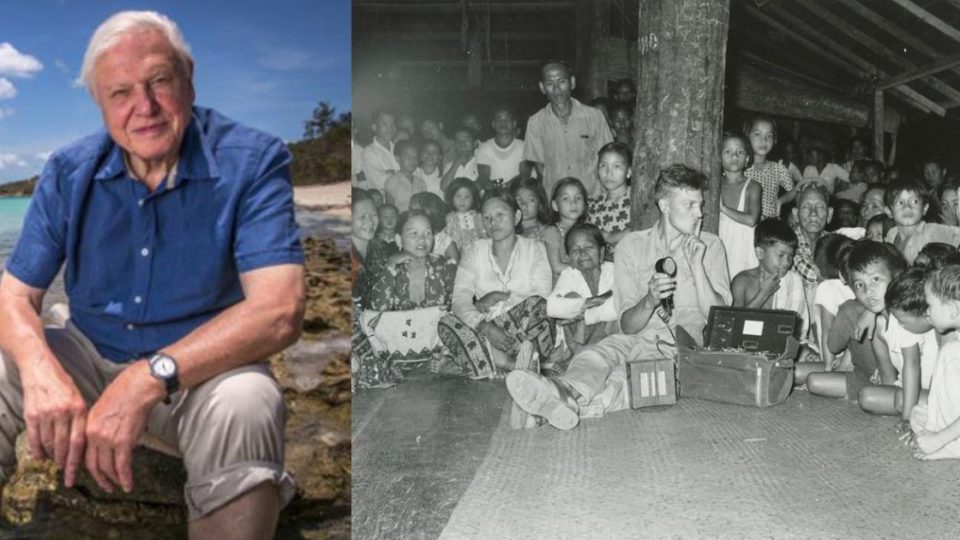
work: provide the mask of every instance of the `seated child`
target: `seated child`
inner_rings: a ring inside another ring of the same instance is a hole
[[[859,225],[865,227],[872,218],[877,215],[886,215],[885,209],[886,207],[884,201],[886,190],[882,185],[874,185],[865,191],[859,201],[860,215]]]
[[[384,200],[382,192],[380,190],[373,188],[375,189],[370,189],[366,190],[367,195],[371,198],[377,208],[384,204]]]
[[[928,269],[939,268],[945,265],[944,261],[949,255],[957,253],[957,248],[948,244],[938,242],[934,242],[926,245],[921,249],[914,262],[914,266],[920,266]]]
[[[815,325],[814,334],[815,341],[821,353],[821,359],[825,362],[824,370],[829,371],[840,367],[841,358],[835,358],[826,345],[829,330],[833,325],[839,306],[844,302],[855,298],[854,292],[841,277],[840,270],[844,258],[853,246],[853,241],[841,234],[829,234],[818,239],[813,256],[823,280],[817,285],[814,295],[814,307],[813,320]]]
[[[736,275],[731,283],[734,306],[758,309],[776,309],[794,311],[800,315],[805,329],[809,323],[809,319],[802,281],[799,275],[791,269],[797,244],[797,237],[793,230],[782,220],[774,218],[761,221],[756,227],[754,233],[754,244],[757,258],[759,263],[757,267],[745,270]]]
[[[885,202],[896,224],[886,235],[885,241],[894,245],[901,252],[908,263],[912,264],[920,250],[926,244],[932,242],[942,242],[952,245],[960,245],[960,227],[924,222],[923,217],[929,208],[931,200],[930,194],[924,185],[916,180],[902,179],[892,184],[886,191]]]
[[[444,230],[456,244],[461,253],[475,240],[479,238],[485,238],[486,234],[480,212],[480,194],[475,182],[467,178],[456,178],[446,189],[446,201],[451,210],[446,217],[446,226]]]
[[[858,392],[861,409],[874,414],[889,415],[899,415],[901,419],[901,429],[905,429],[913,408],[921,399],[921,391],[929,388],[933,368],[939,349],[938,335],[926,317],[927,305],[923,292],[925,268],[913,267],[896,275],[889,283],[883,299],[885,317],[878,317],[876,333],[887,343],[890,364],[896,372],[896,376],[892,382],[885,381],[883,386],[870,385]]]
[[[884,213],[880,213],[870,218],[866,224],[865,237],[866,239],[877,242],[883,242],[887,234],[895,225],[895,221]]]
[[[433,140],[428,139],[423,141],[420,147],[420,166],[416,172],[427,191],[443,197],[443,191],[440,186],[442,174],[442,151],[439,143]]]
[[[842,228],[850,228],[858,226],[860,209],[858,203],[850,200],[835,198],[833,201],[834,212],[832,221],[827,225],[826,230],[831,231],[836,231]]]
[[[915,450],[914,457],[925,460],[960,458],[960,379],[960,343],[954,341],[944,345],[940,350],[931,379],[930,391],[926,405],[915,407],[910,418],[911,427],[914,433],[911,443]],[[948,265],[941,269],[931,271],[925,282],[924,296],[929,308],[929,320],[937,331],[943,333],[960,330],[960,265]]]
[[[571,266],[562,271],[547,301],[547,315],[561,320],[566,344],[575,354],[585,346],[597,342],[616,330],[617,313],[612,296],[614,266],[612,262],[603,262],[605,245],[601,231],[594,225],[582,222],[573,225],[566,235],[565,242],[571,261]]]
[[[380,206],[377,211],[379,222],[376,232],[376,237],[381,239],[393,248],[399,249],[396,238],[397,234],[396,227],[399,215],[398,209],[393,205],[388,203]]]
[[[521,212],[520,235],[537,240],[544,244],[555,282],[563,270],[569,267],[562,260],[564,238],[556,227],[552,226],[554,217],[542,184],[539,179],[531,177],[518,177],[510,182],[510,192],[517,202]]]
[[[868,187],[864,179],[864,171],[867,159],[858,159],[851,162],[848,181],[850,186],[841,191],[837,191],[834,195],[836,199],[848,200],[854,202],[858,202]]]
[[[941,208],[939,219],[942,224],[955,226],[960,225],[960,210],[958,210],[958,187],[960,187],[960,181],[955,177],[951,177],[936,190]]]

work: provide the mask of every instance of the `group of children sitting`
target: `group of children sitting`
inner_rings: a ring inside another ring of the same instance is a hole
[[[758,117],[748,121],[741,133],[725,133],[721,142],[720,237],[725,245],[734,306],[797,311],[805,323],[796,379],[815,395],[856,399],[866,412],[899,416],[901,432],[913,443],[919,458],[960,457],[960,345],[953,344],[960,321],[960,231],[957,221],[957,184],[935,158],[922,165],[923,180],[907,177],[875,160],[865,159],[865,145],[855,140],[849,160],[842,165],[826,162],[823,151],[812,150],[805,168],[788,148],[780,161],[768,158],[777,143],[776,124],[771,118]],[[564,325],[566,345],[574,351],[616,331],[616,313],[609,294],[614,286],[612,263],[618,241],[631,229],[632,148],[623,142],[607,143],[597,155],[596,174],[604,192],[591,199],[579,178],[560,178],[549,195],[517,152],[497,153],[477,150],[477,132],[465,121],[450,141],[442,132],[442,124],[429,120],[422,125],[423,140],[416,144],[412,137],[394,143],[397,171],[386,171],[383,190],[372,188],[367,170],[366,194],[378,202],[378,237],[396,247],[398,214],[411,209],[424,210],[434,224],[434,253],[456,261],[461,250],[486,234],[479,207],[481,190],[497,184],[508,188],[521,209],[517,233],[545,244],[555,287],[547,301],[547,313]],[[499,109],[493,121],[497,149],[522,143],[513,113]],[[379,113],[377,126],[383,126],[386,113]]]

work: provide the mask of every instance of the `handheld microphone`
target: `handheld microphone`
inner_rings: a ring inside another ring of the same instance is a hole
[[[677,271],[677,266],[675,262],[671,257],[667,256],[658,260],[655,265],[655,271],[658,273],[662,273],[672,278],[676,277]],[[674,300],[672,292],[670,295],[660,299],[661,306],[665,313],[667,318],[671,317],[674,307]]]

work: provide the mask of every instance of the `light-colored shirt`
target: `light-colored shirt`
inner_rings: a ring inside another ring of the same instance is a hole
[[[414,174],[420,178],[420,179],[426,187],[426,190],[439,196],[443,199],[445,198],[444,192],[441,188],[441,183],[442,175],[439,167],[431,174],[426,173],[419,167]]]
[[[494,181],[509,181],[519,174],[519,165],[523,161],[524,141],[516,138],[505,148],[499,147],[493,137],[479,145],[476,154],[476,161],[478,165],[484,165],[490,167],[490,179]]]
[[[364,147],[362,154],[362,170],[366,179],[368,189],[379,189],[382,193],[389,175],[388,171],[399,172],[399,165],[393,153],[393,143],[391,143],[389,148],[385,147],[375,138],[370,145]]]
[[[895,226],[890,229],[885,238],[885,242],[893,244],[899,248],[908,264],[912,264],[922,248],[927,244],[935,242],[940,242],[955,246],[960,245],[960,227],[946,225],[935,223],[921,222],[918,231],[903,245],[898,241],[899,227]]]
[[[501,271],[493,254],[491,239],[478,239],[462,252],[454,287],[452,307],[454,314],[470,327],[476,328],[479,324],[535,295],[547,298],[551,292],[552,275],[545,248],[541,242],[518,236],[505,271]],[[486,313],[482,313],[474,304],[474,296],[478,299],[493,291],[507,292],[511,297]]]
[[[567,267],[560,274],[556,284],[547,301],[547,313],[550,317],[560,319],[571,319],[579,315],[587,298],[594,296],[586,280],[580,271],[572,267]],[[600,322],[617,321],[617,313],[612,295],[603,304],[583,311],[584,324],[590,325]],[[614,279],[614,264],[610,262],[604,262],[601,266],[597,294],[602,294],[613,289]],[[570,298],[564,297],[571,292],[578,294],[579,298]]]
[[[928,399],[926,420],[922,427],[928,431],[935,433],[941,431],[960,418],[960,343],[952,342],[946,344],[941,348],[932,378],[930,391]],[[948,442],[941,453],[945,453],[951,457],[960,457],[960,438]]]
[[[408,179],[402,172],[397,172],[389,177],[385,183],[384,190],[385,200],[392,203],[400,213],[409,209],[409,204],[411,197],[415,194],[426,190],[426,186],[421,178],[414,174],[413,180]]]
[[[814,304],[818,306],[822,306],[826,308],[828,312],[835,316],[840,305],[847,301],[856,298],[851,288],[839,279],[826,279],[817,285],[816,288]]]
[[[902,374],[904,366],[904,359],[902,349],[918,345],[920,354],[920,383],[922,389],[929,389],[932,374],[935,362],[939,353],[939,347],[936,336],[936,331],[932,329],[924,334],[915,334],[905,329],[899,322],[896,317],[891,315],[883,336],[887,344],[891,362],[898,372],[898,377],[895,384],[902,387]]]
[[[836,181],[838,178],[846,182],[848,179],[848,173],[841,167],[835,163],[827,163],[822,171],[819,171],[815,165],[809,165],[804,168],[803,177],[803,182],[810,180],[818,180],[826,186],[830,194],[835,193]]]
[[[573,177],[579,179],[586,188],[588,196],[597,196],[602,194],[602,189],[596,177],[597,155],[601,147],[613,140],[612,134],[602,113],[572,98],[571,113],[565,124],[554,112],[550,104],[531,116],[527,125],[523,158],[530,161],[543,163],[544,185],[548,197],[552,197],[552,190],[557,181],[565,177]]]
[[[358,188],[365,189],[368,187],[366,181],[360,182],[359,176],[362,172],[362,157],[363,147],[351,139],[351,177],[353,186]]]
[[[479,173],[477,167],[477,158],[475,154],[466,164],[458,166],[457,170],[455,171],[454,178],[467,178],[475,182],[479,178]]]
[[[614,261],[614,298],[618,319],[628,310],[639,304],[648,291],[648,284],[655,271],[655,262],[669,255],[677,264],[677,287],[674,294],[674,309],[670,327],[681,326],[693,337],[701,336],[707,320],[700,310],[693,278],[693,270],[679,246],[674,252],[670,251],[658,233],[659,223],[648,229],[627,233],[617,245],[617,254]],[[707,245],[703,262],[707,277],[715,292],[721,296],[725,305],[731,305],[732,299],[725,250],[718,236],[708,232],[701,232],[700,239]],[[657,338],[672,342],[671,334],[664,323],[655,313],[638,335],[640,344],[647,351],[655,355]]]

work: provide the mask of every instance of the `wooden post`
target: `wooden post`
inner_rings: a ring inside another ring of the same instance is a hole
[[[720,143],[723,115],[726,46],[729,26],[729,0],[639,0],[639,26],[638,99],[635,117],[635,131],[639,136],[634,153],[632,204],[633,229],[642,229],[652,226],[660,216],[653,198],[655,182],[661,168],[676,163],[681,163],[703,172],[709,180],[709,188],[705,194],[703,230],[717,233],[719,220]]]
[[[884,130],[885,126],[884,111],[884,92],[881,88],[874,91],[873,110],[873,136],[874,158],[885,163],[884,146]]]

